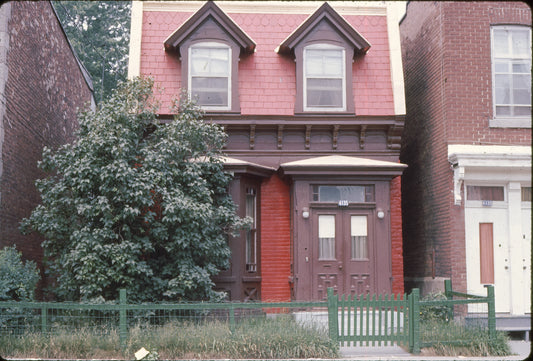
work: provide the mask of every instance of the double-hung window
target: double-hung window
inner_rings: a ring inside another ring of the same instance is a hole
[[[491,28],[492,34],[492,62],[494,119],[506,119],[527,118],[531,118],[531,28],[523,26],[495,26]]]
[[[192,98],[205,110],[231,110],[231,48],[224,44],[212,42],[206,42],[193,45],[189,49],[189,91]]]
[[[304,111],[346,111],[346,80],[345,57],[345,49],[337,46],[326,44],[316,44],[305,47],[303,56],[304,62],[303,91]]]

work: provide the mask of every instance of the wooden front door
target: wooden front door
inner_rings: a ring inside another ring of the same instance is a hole
[[[326,299],[327,287],[333,287],[338,294],[365,294],[374,291],[375,278],[373,273],[375,254],[375,245],[373,233],[373,219],[371,210],[343,209],[318,209],[313,212],[312,219],[314,227],[311,242],[313,263],[312,264],[312,276],[313,298],[319,300]]]

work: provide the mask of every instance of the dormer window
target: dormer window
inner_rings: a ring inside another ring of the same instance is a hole
[[[322,113],[356,114],[353,94],[352,63],[355,56],[363,56],[371,48],[367,40],[327,3],[324,3],[280,44],[276,50],[277,52],[294,58],[296,63],[296,91],[295,114]]]
[[[179,57],[181,64],[181,87],[188,90],[190,96],[207,112],[239,113],[240,109],[238,89],[238,62],[241,57],[254,53],[255,49],[255,42],[223,11],[212,1],[208,1],[165,40],[164,45],[166,51],[173,56]]]
[[[304,102],[304,111],[346,111],[346,81],[345,48],[327,44],[317,44],[305,47],[303,52],[304,68],[303,86],[304,92],[303,98]]]
[[[231,48],[224,44],[212,42],[197,43],[189,48],[189,90],[190,97],[206,110],[231,110]]]

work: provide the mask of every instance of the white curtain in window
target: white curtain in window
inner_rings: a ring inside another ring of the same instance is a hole
[[[318,221],[319,253],[319,259],[326,260],[331,260],[335,259],[335,215],[318,215]]]
[[[368,259],[368,235],[367,220],[367,216],[351,216],[351,238],[352,242],[351,257],[353,259]]]

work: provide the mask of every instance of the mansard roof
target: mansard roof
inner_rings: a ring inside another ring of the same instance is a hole
[[[353,47],[355,51],[354,53],[366,53],[371,46],[369,42],[326,2],[325,2],[283,41],[276,50],[276,52],[290,54],[299,43],[309,35],[316,26],[324,20],[327,20],[339,34],[343,36]]]
[[[234,42],[239,45],[242,53],[253,53],[255,49],[256,44],[227,14],[216,5],[214,1],[207,1],[202,7],[169,36],[164,42],[164,46],[167,51],[177,51],[179,54],[179,46],[192,34],[210,18],[225,31]]]

